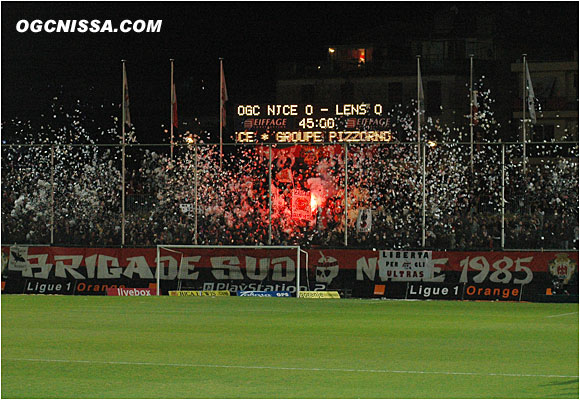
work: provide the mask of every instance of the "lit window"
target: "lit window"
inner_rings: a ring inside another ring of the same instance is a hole
[[[362,64],[364,64],[366,60],[365,53],[365,49],[358,49],[358,62]]]

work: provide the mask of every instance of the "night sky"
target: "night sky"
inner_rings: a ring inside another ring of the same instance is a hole
[[[523,50],[536,47],[560,49],[564,52],[578,48],[578,3],[448,3],[372,2],[368,3],[322,2],[282,3],[278,2],[240,3],[219,2],[141,3],[10,3],[2,2],[2,121],[14,118],[32,119],[49,109],[50,98],[62,92],[64,96],[98,104],[120,103],[121,97],[121,59],[126,59],[133,122],[141,136],[141,142],[161,142],[159,135],[161,124],[169,122],[170,74],[170,58],[175,58],[175,77],[180,116],[218,116],[219,102],[219,57],[223,57],[228,90],[231,104],[256,102],[263,103],[275,100],[275,71],[278,62],[324,59],[326,46],[351,41],[363,32],[367,33],[377,27],[408,23],[417,28],[408,35],[419,34],[431,24],[435,11],[456,6],[466,15],[478,12],[504,13],[509,21],[501,35],[513,38],[515,46]],[[17,33],[15,26],[20,19],[32,20],[65,19],[111,19],[115,25],[126,19],[163,19],[162,33]]]

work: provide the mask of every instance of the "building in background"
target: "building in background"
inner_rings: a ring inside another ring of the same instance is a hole
[[[578,109],[578,52],[576,51],[573,60],[567,61],[540,61],[528,60],[528,66],[536,100],[537,121],[530,129],[531,134],[527,135],[529,141],[577,141],[579,120]],[[511,64],[511,71],[518,86],[519,94],[518,98],[514,98],[513,113],[513,124],[521,124],[522,115],[523,75],[523,67],[521,61]]]
[[[514,104],[521,104],[521,64],[513,63],[527,52],[529,59],[552,61],[544,63],[530,62],[530,71],[534,85],[537,77],[539,91],[536,91],[544,112],[534,131],[533,140],[567,139],[576,140],[578,132],[578,71],[577,50],[574,61],[570,61],[575,48],[561,53],[533,38],[535,20],[523,18],[517,5],[507,7],[500,12],[479,3],[478,7],[468,4],[442,9],[433,15],[433,22],[427,26],[402,23],[370,29],[345,43],[328,45],[320,59],[309,62],[290,62],[279,65],[276,87],[276,98],[279,103],[318,104],[376,102],[392,107],[400,104],[410,106],[417,96],[417,77],[416,56],[421,55],[421,70],[425,95],[425,115],[451,127],[469,125],[469,97],[470,55],[474,58],[474,82],[483,82],[483,89],[489,89],[494,100],[494,117],[503,125],[497,137],[482,137],[483,131],[476,129],[476,140],[497,140],[512,141],[521,140],[521,124],[517,121],[518,109]],[[525,32],[529,32],[528,41],[518,40]],[[526,43],[526,49],[515,43]],[[454,139],[469,140],[459,137]]]

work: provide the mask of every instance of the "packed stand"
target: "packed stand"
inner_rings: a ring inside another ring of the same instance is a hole
[[[305,247],[341,247],[345,246],[344,181],[348,179],[348,246],[374,248],[422,248],[422,168],[415,146],[390,144],[379,146],[349,146],[347,177],[345,171],[343,149],[291,149],[277,149],[273,156],[272,185],[269,191],[267,148],[245,148],[227,153],[221,171],[216,146],[200,145],[195,156],[194,146],[182,150],[173,161],[162,153],[145,149],[136,157],[139,167],[127,173],[127,200],[125,246],[152,246],[156,244],[192,244],[235,245],[298,244]],[[477,154],[472,175],[466,146],[446,145],[426,150],[425,175],[425,247],[433,249],[501,249],[501,172],[497,162],[498,146],[489,146]],[[555,164],[531,165],[524,176],[519,162],[506,163],[505,248],[565,249],[578,248],[578,165],[572,159],[559,157]],[[83,165],[65,173],[55,174],[54,245],[117,246],[121,245],[120,177],[111,152],[93,149],[85,154],[78,153],[74,158]],[[12,149],[12,156],[3,153],[2,184],[2,243],[50,243],[51,187],[45,164],[31,158],[43,174],[36,173],[33,167],[22,168],[24,157],[14,157],[20,150]],[[317,200],[310,219],[293,219],[292,198],[295,189],[311,193]],[[361,210],[370,210],[372,216],[370,229],[361,229],[357,221]],[[197,237],[195,226],[195,173],[197,169]],[[270,216],[272,221],[272,241],[268,241]],[[64,159],[56,168],[67,169]],[[272,196],[272,214],[269,207],[269,192]],[[303,157],[314,157],[306,164]]]

